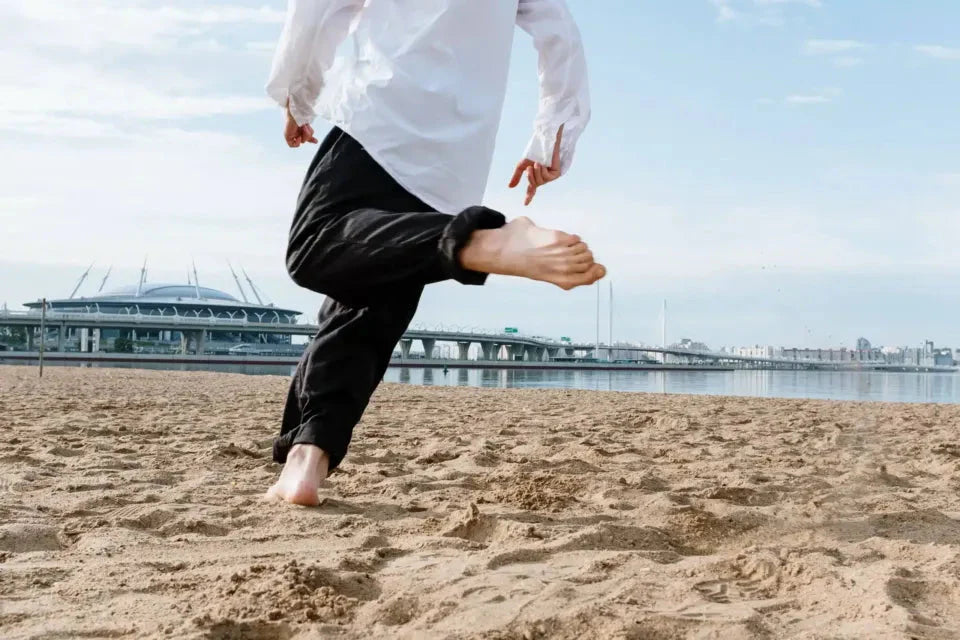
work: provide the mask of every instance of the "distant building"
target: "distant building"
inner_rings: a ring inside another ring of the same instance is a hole
[[[738,347],[733,350],[733,355],[741,357],[771,359],[775,357],[775,350],[773,346],[764,346],[756,345],[752,347]]]
[[[822,362],[834,362],[841,363],[864,362],[874,363],[885,362],[886,358],[882,350],[878,348],[858,349],[848,349],[842,346],[841,348],[817,349],[803,348],[785,348],[780,350],[780,357],[790,360],[804,360]]]
[[[869,351],[872,347],[870,341],[863,337],[859,337],[856,342],[856,349],[859,351]]]
[[[674,348],[698,351],[710,351],[709,346],[704,343],[687,338],[683,338],[677,343],[671,346]]]
[[[303,348],[292,344],[291,335],[280,332],[261,332],[245,329],[236,322],[246,320],[258,323],[283,326],[295,324],[301,312],[258,302],[242,301],[225,292],[193,284],[163,284],[142,282],[93,296],[47,300],[47,310],[100,317],[104,315],[130,317],[130,325],[120,327],[86,328],[65,327],[65,335],[58,339],[58,346],[64,350],[86,352],[127,350],[151,353],[185,353],[190,346],[199,352],[216,353],[229,353],[232,349],[240,347],[274,353],[298,353]],[[148,329],[138,326],[143,316],[150,317],[204,319],[209,321],[209,328],[205,331],[200,345],[188,345],[188,341],[196,341],[196,337],[172,328],[168,330]],[[39,311],[42,305],[40,300],[23,304],[30,310]]]
[[[941,348],[934,351],[934,366],[954,366],[955,362],[952,348]]]

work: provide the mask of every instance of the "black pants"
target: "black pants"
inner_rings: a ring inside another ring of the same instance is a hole
[[[307,348],[292,379],[284,411],[280,436],[274,441],[273,460],[283,463],[294,444],[314,444],[329,453],[331,470],[343,461],[355,427],[385,372],[394,349],[415,314],[424,285],[452,278],[464,284],[483,285],[487,274],[462,269],[456,257],[474,230],[498,228],[506,224],[502,214],[483,207],[470,207],[456,216],[440,214],[404,189],[377,164],[356,140],[335,127],[322,142],[302,186],[291,230],[287,255],[287,269],[296,284],[327,296],[318,316],[319,331]]]

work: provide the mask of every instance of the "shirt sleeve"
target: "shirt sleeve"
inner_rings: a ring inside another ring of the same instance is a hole
[[[539,55],[539,109],[534,125],[534,134],[527,147],[525,157],[546,166],[551,166],[557,132],[560,126],[564,127],[560,148],[560,171],[564,174],[571,165],[577,140],[590,120],[590,103],[587,67],[579,31],[564,0],[519,0],[517,24],[531,35]]]
[[[284,108],[289,103],[291,113],[299,126],[311,122],[316,115],[313,108],[323,86],[324,74],[332,64],[338,47],[346,37],[354,18],[363,5],[363,0],[288,0],[288,11],[275,55],[266,89],[268,95]]]

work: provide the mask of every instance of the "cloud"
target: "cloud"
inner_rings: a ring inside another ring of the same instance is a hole
[[[938,45],[919,45],[914,48],[917,52],[936,59],[947,60],[960,60],[960,48],[955,48]]]
[[[164,5],[151,5],[152,0],[102,0],[95,4],[73,0],[13,0],[0,4],[0,134],[96,139],[103,141],[128,137],[138,121],[159,121],[248,114],[273,108],[260,89],[251,95],[236,91],[237,82],[230,74],[249,73],[251,52],[244,44],[251,36],[266,35],[285,15],[270,7],[174,5],[177,0],[166,0]],[[246,56],[247,64],[218,64],[224,55]],[[245,35],[240,40],[231,32],[240,31]]]
[[[830,40],[814,39],[808,41],[804,44],[803,51],[807,55],[831,55],[850,52],[866,48],[868,45],[862,42],[854,40]]]
[[[817,105],[830,103],[843,94],[842,90],[838,88],[825,88],[814,93],[802,94],[793,94],[786,97],[783,101],[789,105]]]
[[[783,24],[784,20],[780,10],[784,7],[791,5],[803,6],[813,8],[822,8],[822,0],[707,0],[717,13],[717,22],[739,22],[749,25],[772,26],[778,26]]]
[[[32,47],[54,47],[60,49],[74,49],[88,52],[116,47],[141,50],[172,50],[183,44],[182,39],[200,37],[219,27],[240,25],[272,25],[282,23],[285,13],[268,7],[254,8],[228,5],[218,6],[140,6],[114,0],[102,1],[92,8],[89,2],[77,0],[9,0],[0,7],[0,41],[23,43]]]
[[[245,44],[245,48],[250,51],[261,53],[268,52],[272,53],[276,49],[277,43],[274,41],[266,40],[268,41],[250,41]]]

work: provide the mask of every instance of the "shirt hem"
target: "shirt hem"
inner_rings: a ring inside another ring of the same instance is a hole
[[[419,199],[437,212],[453,215],[468,207],[464,206],[444,206],[444,204],[434,200],[432,196],[426,196],[417,189],[408,184],[405,179],[397,175],[379,153],[370,148],[365,142],[362,136],[357,135],[347,123],[335,121],[330,122],[340,128],[357,141],[382,169],[388,173],[402,188]]]

